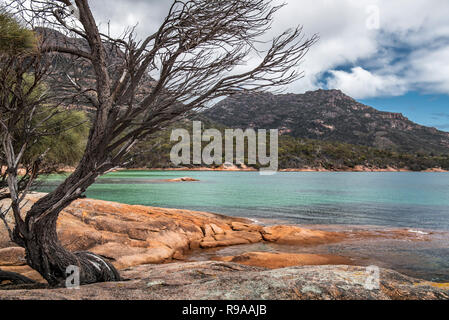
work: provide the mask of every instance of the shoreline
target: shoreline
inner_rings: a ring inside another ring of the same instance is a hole
[[[188,210],[159,208],[88,199],[79,199],[63,211],[58,222],[58,234],[63,245],[70,251],[89,251],[108,258],[130,280],[129,285],[139,283],[143,277],[145,286],[154,280],[154,269],[159,271],[164,282],[173,281],[173,274],[167,272],[171,267],[181,274],[192,271],[216,272],[217,268],[225,268],[224,279],[234,272],[241,270],[243,279],[247,276],[247,272],[253,272],[256,278],[269,270],[282,274],[288,270],[293,270],[295,276],[299,276],[303,270],[308,270],[308,284],[317,286],[316,279],[327,272],[353,272],[358,273],[366,267],[359,266],[351,256],[334,253],[311,252],[303,249],[336,244],[355,244],[366,241],[396,240],[411,243],[419,243],[429,241],[431,234],[419,232],[404,228],[380,229],[343,227],[326,229],[313,225],[260,225],[246,218],[231,217],[224,215]],[[4,230],[0,230],[0,269],[19,273],[42,283],[42,278],[25,264],[23,249],[15,247],[5,237]],[[0,295],[7,291],[13,299],[19,298],[19,293],[34,299],[40,298],[37,293],[52,295],[54,291],[49,289],[17,291],[11,286],[4,292],[0,283]],[[448,292],[449,285],[415,279],[413,283],[424,283],[438,294]],[[101,283],[90,286],[95,292],[94,297],[101,298],[110,295],[110,290],[103,291]],[[205,261],[192,260],[195,252],[218,251]],[[31,194],[25,211],[44,194]],[[260,246],[276,246],[279,251],[260,251]],[[218,250],[232,248],[232,254],[221,255]],[[334,285],[330,277],[329,282],[322,284],[323,288]],[[388,277],[393,271],[381,271]],[[283,249],[288,247],[296,248],[293,252]],[[139,270],[145,275],[151,273],[151,277],[145,278]],[[415,286],[406,290],[413,293]],[[123,294],[128,295],[131,291],[124,290]]]
[[[373,168],[360,168],[332,170],[321,168],[303,168],[301,169],[291,168],[289,169],[281,169],[277,171],[281,173],[284,172],[338,172],[361,172],[359,173],[368,172],[410,172],[433,173],[449,173],[449,170],[445,170],[440,168],[436,168],[428,169],[420,171],[415,171],[407,169],[401,169],[389,168],[385,169]],[[116,171],[161,171],[174,172],[178,171],[207,172],[260,172],[256,169],[250,168],[243,169],[235,168],[231,169],[219,168],[209,168],[205,167],[197,168],[190,168],[184,167],[186,168],[129,168],[119,169]]]
[[[247,218],[226,216],[221,214],[180,209],[173,209],[124,204],[115,202],[90,199],[79,199],[64,210],[58,222],[58,234],[63,244],[71,251],[84,251],[89,250],[97,254],[112,258],[118,269],[122,269],[148,263],[164,263],[176,261],[185,261],[196,252],[205,250],[263,243],[298,248],[297,254],[301,254],[301,247],[305,246],[309,247],[351,242],[382,240],[400,240],[416,242],[429,241],[430,237],[443,231],[408,228],[352,225],[300,225],[274,220],[267,224]],[[10,243],[4,230],[0,229],[0,268],[5,267],[23,266],[23,259],[11,259],[11,254],[19,255],[24,252]],[[45,194],[30,194],[25,211]],[[351,257],[329,256],[329,261],[340,261]],[[313,264],[314,259],[308,255],[309,264]],[[315,257],[322,261],[322,252]]]
[[[449,173],[449,171],[441,168],[431,168],[419,171],[414,171],[407,168],[373,168],[361,166],[357,166],[353,168],[331,170],[323,168],[295,168],[279,169],[277,172],[281,173],[286,172],[337,172],[335,173],[352,172],[356,173],[377,172],[393,173],[408,172],[431,173]],[[129,171],[160,171],[175,172],[179,171],[192,172],[259,172],[259,170],[252,168],[237,168],[239,167],[225,168],[221,167],[217,168],[203,167],[192,168],[186,167],[182,167],[178,168],[123,168],[117,169],[112,172]],[[73,173],[76,169],[73,167],[65,167],[58,170],[58,173]]]

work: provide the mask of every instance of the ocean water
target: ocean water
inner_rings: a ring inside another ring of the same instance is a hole
[[[309,247],[283,246],[265,243],[202,251],[192,256],[193,260],[207,259],[217,255],[233,255],[250,251],[277,251],[301,253],[335,254],[349,257],[358,265],[374,265],[392,269],[411,276],[438,282],[449,282],[449,173],[335,173],[325,172],[301,173],[297,172],[281,173],[271,176],[262,176],[255,172],[237,172],[123,171],[106,175],[89,188],[86,195],[90,198],[134,204],[205,211],[250,218],[265,224],[290,224],[311,225],[315,228],[337,230],[405,228],[411,232],[421,232],[430,235],[428,241],[414,241],[387,239],[375,239]],[[64,177],[53,174],[45,180],[39,191],[48,192],[54,189]],[[191,177],[201,181],[176,183],[161,181],[180,177]]]
[[[255,172],[221,172],[123,171],[109,174],[101,178],[87,190],[87,197],[125,203],[174,208],[180,208],[213,212],[256,219],[271,219],[287,221],[293,224],[325,224],[368,225],[419,228],[449,231],[449,173],[346,173],[322,172],[302,173],[298,172],[280,173],[270,176],[262,176]],[[62,176],[49,176],[39,191],[50,192],[61,180]],[[159,180],[186,177],[198,178],[199,182],[172,183],[163,182]]]

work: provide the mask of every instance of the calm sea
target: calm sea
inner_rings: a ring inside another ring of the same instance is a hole
[[[99,179],[97,183],[88,189],[87,196],[91,198],[134,204],[188,209],[213,212],[256,219],[270,219],[283,220],[296,224],[336,224],[369,225],[449,230],[449,174],[445,173],[314,173],[281,173],[271,176],[262,176],[255,172],[196,172],[124,171],[109,174]],[[48,192],[52,190],[61,179],[61,176],[50,176],[40,191]],[[186,176],[198,179],[201,182],[169,183],[159,181]]]
[[[394,269],[409,275],[435,281],[449,281],[449,173],[439,173],[281,173],[271,176],[262,176],[255,172],[210,172],[124,171],[109,174],[99,179],[86,193],[89,198],[152,206],[178,208],[219,213],[233,216],[246,217],[266,223],[286,223],[306,225],[319,225],[325,228],[339,228],[344,229],[361,227],[366,228],[409,228],[411,232],[422,232],[435,231],[431,241],[419,242],[380,240],[361,243],[347,243],[319,246],[311,248],[285,247],[281,248],[267,244],[258,244],[245,247],[214,250],[210,255],[225,254],[235,254],[239,251],[279,251],[328,253],[344,255],[353,258],[357,264],[368,265],[373,264]],[[49,192],[61,181],[62,176],[49,176],[39,191]],[[187,177],[197,178],[200,182],[168,183],[160,180]],[[197,259],[207,258],[202,252]]]

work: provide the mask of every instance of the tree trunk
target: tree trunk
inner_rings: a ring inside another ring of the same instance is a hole
[[[31,239],[25,241],[26,258],[28,265],[41,274],[42,276],[50,285],[55,287],[64,286],[68,275],[66,270],[70,266],[75,266],[79,268],[80,274],[80,284],[89,284],[98,282],[119,281],[121,277],[114,266],[98,255],[86,252],[70,252],[63,247],[59,241],[57,236],[56,227],[57,215],[50,215],[33,225]]]
[[[26,217],[25,224],[27,227],[28,234],[22,238],[21,245],[25,248],[27,264],[35,270],[52,286],[64,286],[67,276],[67,267],[72,266],[79,267],[80,285],[89,284],[98,282],[121,281],[120,275],[113,265],[100,256],[87,252],[77,252],[73,253],[65,249],[60,242],[57,235],[57,220],[61,211],[73,201],[77,199],[93,182],[97,176],[88,179],[84,179],[85,173],[81,166],[63,183],[53,192],[37,201],[28,212]],[[76,181],[85,181],[74,191],[71,190]]]

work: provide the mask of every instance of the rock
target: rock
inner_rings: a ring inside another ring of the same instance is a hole
[[[179,178],[164,180],[166,182],[196,182],[201,181],[190,177],[181,177],[183,178]]]
[[[239,169],[243,169],[244,170],[248,169],[248,165],[247,167],[244,163],[237,163],[236,165]]]
[[[145,247],[131,247],[131,246],[119,243],[107,243],[107,244],[94,247],[90,251],[94,253],[108,258],[112,260],[114,265],[119,269],[145,264],[158,263],[171,259],[175,251],[162,243],[158,245]]]
[[[216,225],[214,224],[210,224],[210,226],[212,230],[214,233],[215,234],[224,234],[225,232],[225,231]]]
[[[248,240],[240,238],[236,238],[231,235],[219,235],[215,237],[208,237],[201,241],[200,246],[201,248],[206,249],[220,247],[231,246],[245,244],[251,243]]]
[[[27,266],[9,266],[5,267],[1,266],[0,269],[4,271],[12,272],[17,273],[30,279],[40,283],[46,283],[46,281],[42,278],[40,274],[31,268]],[[1,296],[1,292],[0,290],[0,294]]]
[[[172,259],[176,260],[183,261],[187,260],[187,256],[184,255],[183,252],[179,251],[177,251],[173,254]]]
[[[244,223],[240,222],[232,222],[231,225],[232,230],[237,231],[259,232],[261,232],[263,231],[263,227],[259,225],[249,224]]]
[[[203,231],[205,237],[207,238],[211,238],[214,234],[214,232],[211,226],[211,225],[208,224],[204,226]]]
[[[249,252],[237,256],[221,257],[216,257],[212,260],[230,262],[251,266],[263,267],[273,269],[295,266],[316,265],[351,265],[352,261],[348,258],[334,255],[302,254],[282,253],[262,252]]]
[[[299,300],[304,299],[323,300],[352,300],[359,299],[368,300],[417,299],[421,300],[442,299],[449,299],[449,284],[439,284],[417,280],[389,270],[381,269],[379,287],[371,290],[366,285],[369,278],[366,268],[351,266],[316,266],[294,267],[272,270],[224,262],[196,262],[192,263],[178,263],[163,265],[145,265],[122,271],[124,278],[134,280],[116,283],[99,283],[82,287],[78,290],[56,289],[10,290],[0,292],[3,300],[13,299],[24,300],[34,299],[51,300],[67,299],[76,300],[187,300]]]
[[[109,258],[118,269],[122,269],[143,264],[156,263],[164,263],[182,257],[190,250],[201,247],[208,248],[250,243],[262,240],[260,232],[253,228],[254,232],[233,232],[232,223],[247,223],[247,220],[208,213],[185,210],[154,208],[142,206],[134,206],[104,201],[88,199],[81,199],[74,202],[62,212],[57,225],[59,238],[64,246],[71,251],[90,251]],[[5,240],[0,247],[0,265],[20,267],[24,265],[24,249],[14,248],[10,242],[5,228],[0,228],[0,234]],[[29,209],[32,204],[40,198],[43,194],[34,194],[29,197],[25,210]]]
[[[246,240],[250,243],[257,243],[262,241],[263,239],[261,234],[260,233],[260,232],[240,231],[233,231],[231,232],[227,232],[226,234],[227,236],[231,236],[235,238],[241,239],[245,239]]]
[[[294,226],[275,226],[263,228],[262,234],[265,241],[278,243],[281,244],[289,244],[312,245],[323,244],[330,243],[339,242],[345,239],[345,235],[341,233],[306,229]]]
[[[165,261],[173,259],[174,254],[174,250],[166,247],[158,247],[145,250],[143,253],[139,253],[134,255],[127,255],[120,258],[115,264],[118,269],[123,269],[129,267],[142,265],[149,264],[157,264],[162,262],[160,261]]]
[[[349,239],[354,240],[377,237],[415,241],[425,241],[428,236],[408,230],[334,232],[315,230],[291,226],[280,226],[264,227],[253,224],[247,219],[229,217],[222,215],[185,210],[157,208],[131,205],[88,199],[81,199],[74,202],[62,211],[57,225],[58,235],[63,245],[71,251],[90,251],[108,258],[119,270],[144,264],[170,263],[173,259],[182,259],[191,250],[201,248],[205,249],[262,242],[266,241],[279,244],[314,245],[332,243]],[[28,267],[24,267],[24,251],[9,241],[6,229],[0,226],[0,266],[7,266],[28,273],[33,272]],[[33,194],[28,197],[29,201],[24,208],[24,214],[43,194]],[[0,201],[0,205],[8,206],[7,201]],[[278,265],[286,262],[283,257]],[[292,258],[288,261],[299,261]],[[6,217],[11,220],[11,214]],[[276,262],[272,261],[274,267]]]
[[[240,169],[235,165],[234,164],[229,162],[225,162],[224,164],[220,166],[220,169],[225,171],[227,170],[232,171],[236,171]]]
[[[25,251],[23,248],[17,247],[12,247],[8,248],[0,249],[0,265],[1,267],[8,266],[21,266],[26,265],[26,262],[24,257],[25,255]]]

